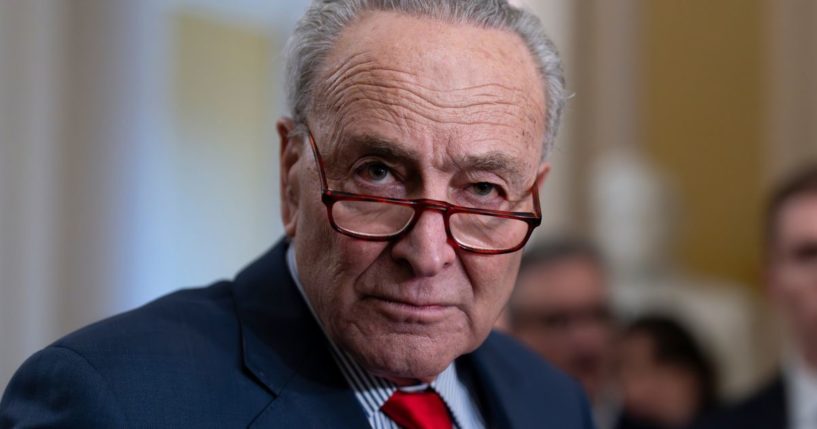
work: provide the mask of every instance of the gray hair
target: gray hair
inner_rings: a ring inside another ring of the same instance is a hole
[[[543,158],[547,155],[555,139],[563,107],[567,98],[560,57],[553,43],[546,35],[539,19],[530,12],[513,7],[505,0],[315,0],[299,21],[287,44],[286,86],[288,107],[295,123],[300,129],[306,122],[316,86],[317,74],[344,28],[368,11],[392,11],[454,23],[465,23],[487,28],[505,30],[519,35],[532,55],[542,78],[547,108],[545,114],[546,133],[543,137]],[[296,133],[303,131],[296,128]]]

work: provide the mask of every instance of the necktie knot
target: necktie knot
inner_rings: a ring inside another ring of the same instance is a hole
[[[447,408],[441,397],[432,389],[419,392],[405,392],[398,390],[391,396],[381,409],[389,418],[403,428],[408,429],[452,429],[453,424]]]

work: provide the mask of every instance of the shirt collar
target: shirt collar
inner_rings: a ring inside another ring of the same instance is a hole
[[[314,318],[324,333],[330,345],[333,355],[343,374],[365,411],[367,418],[378,412],[385,403],[398,388],[394,383],[386,379],[369,374],[347,353],[339,349],[328,336],[304,291],[299,276],[296,263],[294,246],[291,242],[286,253],[287,265],[292,278]],[[469,402],[466,390],[459,380],[454,362],[453,362],[429,384],[421,384],[416,386],[400,387],[404,391],[415,391],[424,390],[430,387],[439,394],[450,410],[458,427],[463,427],[462,422],[469,422],[467,409]]]
[[[794,419],[794,422],[804,422],[817,423],[817,370],[810,367],[804,362],[802,358],[795,354],[787,362],[785,369],[785,375],[787,379],[787,393],[791,399],[789,407],[791,415]]]

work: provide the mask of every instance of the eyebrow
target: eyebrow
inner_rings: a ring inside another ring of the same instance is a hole
[[[370,134],[364,134],[350,136],[341,140],[340,144],[335,147],[333,156],[342,158],[344,153],[349,153],[355,150],[364,150],[369,154],[408,165],[417,165],[421,154],[416,150],[403,146],[388,139]],[[453,164],[457,169],[465,171],[477,171],[492,172],[504,178],[520,190],[527,190],[528,186],[524,175],[520,173],[521,167],[518,159],[504,152],[495,150],[485,153],[468,155],[454,159]]]
[[[420,154],[416,151],[403,147],[398,144],[387,139],[367,134],[348,137],[343,139],[340,144],[335,147],[333,155],[336,157],[342,157],[344,153],[348,153],[355,150],[364,150],[369,154],[391,160],[408,164],[416,164]]]
[[[526,187],[525,179],[524,175],[520,173],[520,166],[517,159],[501,151],[493,151],[482,154],[465,156],[456,162],[457,167],[464,170],[492,172],[496,173],[502,177],[506,177],[511,183],[520,188]]]

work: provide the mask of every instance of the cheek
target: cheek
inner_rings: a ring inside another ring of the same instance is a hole
[[[584,336],[584,342],[591,346],[594,350],[605,351],[612,345],[612,330],[605,324],[599,323],[587,327]]]
[[[386,242],[375,242],[359,240],[344,236],[332,230],[332,233],[338,236],[336,247],[330,251],[335,253],[338,259],[338,266],[341,271],[339,275],[343,278],[344,284],[353,284],[376,263],[377,259],[383,254],[387,245]]]
[[[777,274],[775,280],[774,294],[785,309],[793,310],[798,313],[806,312],[811,313],[817,318],[817,288],[800,278],[796,276]]]
[[[313,255],[319,255],[311,268],[321,280],[317,284],[328,285],[327,289],[333,290],[336,296],[350,297],[355,295],[355,287],[359,280],[372,266],[384,250],[385,244],[378,242],[368,242],[351,238],[340,234],[330,227],[326,230],[320,231],[314,238],[310,247]]]
[[[520,251],[509,255],[494,255],[488,256],[484,255],[464,254],[460,255],[466,274],[470,281],[474,299],[473,303],[472,316],[478,324],[487,323],[493,324],[501,312],[510,296],[517,277],[520,259]]]
[[[367,254],[365,245],[370,243],[354,240],[339,233],[332,228],[329,222],[325,207],[317,197],[302,199],[299,212],[295,235],[293,241],[297,254],[299,273],[305,288],[314,290],[307,291],[311,302],[322,316],[329,316],[322,310],[335,308],[340,298],[349,294],[353,290],[352,282],[366,264]],[[355,259],[349,256],[356,255]],[[315,285],[311,288],[307,285]]]
[[[374,262],[383,250],[384,245],[380,243],[360,241],[341,235],[329,227],[329,231],[323,231],[303,246],[296,247],[300,267],[308,273],[301,273],[311,303],[325,327],[337,337],[337,331],[342,331],[350,320],[354,320],[356,316],[356,306],[360,299],[358,288],[360,278]],[[312,255],[313,260],[301,259],[302,253],[307,259]],[[306,285],[315,285],[311,289]]]
[[[801,323],[814,329],[817,325],[817,289],[810,285],[798,285],[795,291],[791,292],[788,301],[788,307],[794,310],[795,316],[799,318]]]

